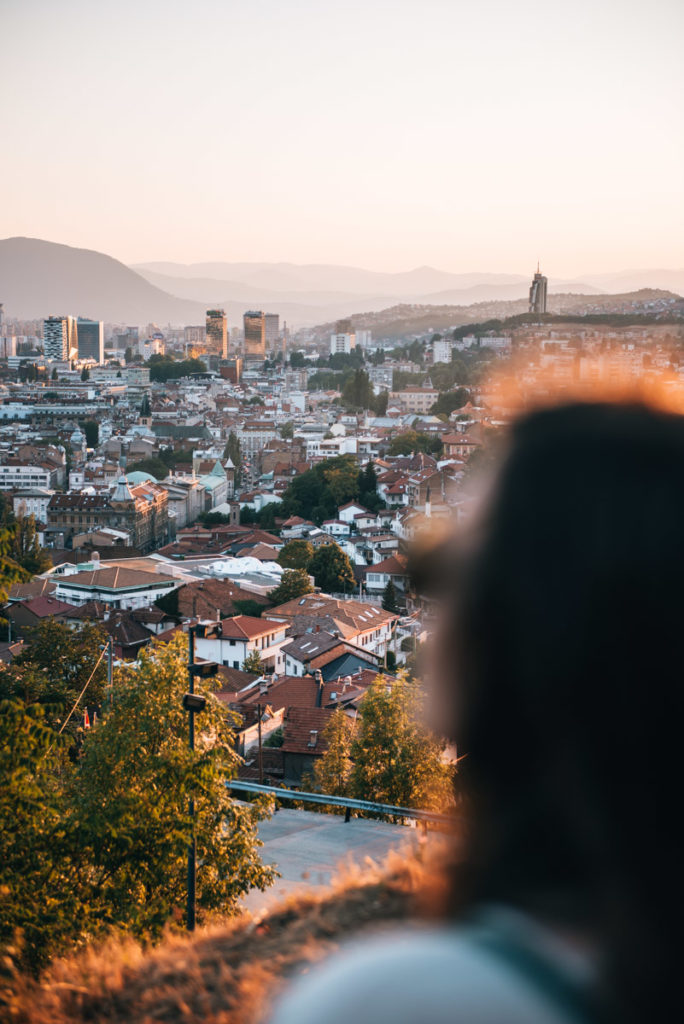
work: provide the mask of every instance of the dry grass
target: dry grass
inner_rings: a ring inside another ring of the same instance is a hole
[[[205,1024],[254,1024],[262,1019],[277,992],[289,977],[301,973],[354,935],[424,914],[436,894],[442,874],[437,852],[391,854],[381,866],[368,861],[363,869],[343,869],[326,893],[299,894],[286,899],[258,921],[246,914],[225,924],[200,929],[191,937],[169,934],[155,949],[146,951],[132,941],[117,940],[53,964],[38,984],[20,979],[9,1004],[0,1009],[15,1024],[83,1024],[87,1022],[119,1022],[129,1024],[149,1024],[161,1022],[194,1022]]]

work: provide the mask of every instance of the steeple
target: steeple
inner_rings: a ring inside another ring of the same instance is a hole
[[[132,502],[134,498],[130,489],[126,476],[122,475],[117,482],[111,498],[112,502]]]

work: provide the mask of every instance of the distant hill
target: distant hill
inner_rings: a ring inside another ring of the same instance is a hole
[[[230,325],[239,323],[246,309],[255,308],[277,313],[293,327],[318,325],[357,312],[372,317],[374,313],[406,304],[437,307],[459,307],[459,311],[477,304],[509,303],[525,307],[530,278],[519,275],[475,272],[455,274],[425,266],[401,273],[382,273],[354,267],[320,264],[214,262],[190,264],[146,263],[131,268],[102,253],[35,239],[18,237],[0,240],[0,297],[8,317],[40,318],[53,314],[83,315],[116,323],[200,324],[209,306],[225,307]],[[580,282],[550,278],[549,293],[586,296],[658,287],[684,292],[684,271],[645,271],[604,275],[585,275]]]
[[[17,237],[0,240],[0,302],[4,302],[7,317],[40,318],[50,315],[81,315],[114,322],[144,324],[151,321],[159,323],[202,323],[204,316],[204,306],[179,299],[154,286],[120,262],[96,251],[77,248],[32,238]]]

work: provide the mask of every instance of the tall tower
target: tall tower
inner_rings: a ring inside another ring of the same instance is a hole
[[[252,356],[264,358],[266,353],[265,338],[265,317],[263,311],[249,311],[244,314],[244,348],[246,357]]]
[[[547,311],[547,288],[548,282],[546,277],[541,274],[538,262],[537,270],[533,278],[529,293],[529,313],[545,314]]]
[[[104,363],[104,345],[103,322],[91,320],[79,317],[77,324],[77,335],[78,355],[79,359],[93,359],[100,365]]]
[[[224,309],[211,309],[206,311],[206,345],[207,349],[210,353],[217,354],[224,360],[228,358],[228,336],[226,315]]]
[[[43,322],[43,347],[46,358],[62,361],[66,361],[72,358],[76,358],[78,354],[78,344],[77,323],[75,318],[70,316],[50,316]]]

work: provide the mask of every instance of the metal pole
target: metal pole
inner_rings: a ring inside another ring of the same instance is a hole
[[[189,798],[189,813],[191,828],[191,836],[188,848],[187,886],[187,931],[194,931],[195,927],[196,893],[196,845],[194,829],[194,798],[192,793]],[[194,627],[190,625],[188,631],[188,659],[189,681],[189,692],[194,694],[194,675],[193,671],[194,659]],[[189,708],[189,750],[194,752],[194,711]]]
[[[262,707],[260,703],[257,704],[258,726],[258,760],[259,780],[260,784],[263,784],[263,764],[262,741]]]
[[[108,681],[109,701],[111,707],[113,704],[113,637],[109,636],[108,641],[107,677]]]

